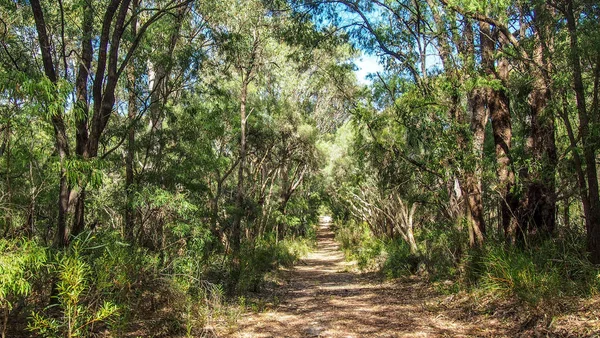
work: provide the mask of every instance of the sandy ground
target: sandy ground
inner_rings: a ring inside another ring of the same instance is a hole
[[[495,301],[488,299],[478,299],[465,294],[447,295],[437,292],[431,284],[420,278],[406,279],[386,282],[374,274],[355,273],[351,263],[346,262],[334,239],[329,223],[322,222],[318,232],[318,247],[293,269],[282,272],[283,284],[262,293],[261,297],[269,305],[266,310],[245,313],[230,331],[218,336],[235,338],[250,337],[485,337],[600,337],[600,297],[588,299],[560,299],[549,305],[539,305],[533,308],[514,303],[509,300]]]
[[[321,223],[318,235],[318,248],[307,256],[295,269],[284,272],[285,284],[276,291],[282,299],[273,310],[245,314],[240,319],[235,331],[224,335],[230,337],[457,337],[505,336],[510,337],[518,335],[513,320],[501,320],[485,314],[477,314],[467,310],[455,296],[441,295],[435,292],[431,286],[417,279],[388,282],[383,282],[371,275],[353,272],[336,243],[329,223]]]

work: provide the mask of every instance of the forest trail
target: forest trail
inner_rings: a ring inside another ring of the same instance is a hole
[[[503,321],[469,311],[463,306],[457,306],[454,296],[440,295],[428,284],[417,279],[389,282],[382,282],[376,276],[351,272],[351,263],[346,262],[335,240],[329,223],[321,221],[318,231],[318,248],[312,252],[295,268],[284,272],[285,284],[273,291],[280,302],[268,311],[246,314],[241,317],[235,331],[225,336],[232,337],[426,337],[514,336],[516,332],[507,321]]]

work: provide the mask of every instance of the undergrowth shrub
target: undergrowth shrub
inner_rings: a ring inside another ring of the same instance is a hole
[[[58,252],[49,267],[57,278],[55,295],[57,303],[49,306],[42,312],[33,311],[28,327],[30,331],[45,337],[85,337],[90,335],[95,324],[102,324],[118,314],[118,306],[109,300],[102,299],[97,292],[93,292],[90,286],[94,281],[91,268],[82,252],[89,248],[89,237],[77,238],[67,250]],[[54,315],[55,305],[60,314]]]
[[[47,254],[46,250],[35,242],[26,239],[18,240],[0,239],[0,309],[2,312],[2,337],[5,337],[5,333],[7,328],[9,314],[15,303],[27,297],[31,292],[31,281],[35,275],[45,263],[47,259]]]
[[[402,239],[381,239],[376,237],[371,231],[366,223],[350,221],[348,223],[336,226],[336,238],[347,259],[356,261],[360,270],[369,270],[378,269],[389,277],[397,277],[409,274],[416,266],[416,258],[411,255],[408,245]]]
[[[357,222],[352,220],[344,224],[335,226],[336,232],[335,237],[344,253],[347,259],[356,260],[360,269],[370,269],[377,266],[381,257],[384,253],[384,246],[383,242],[375,237],[369,229],[367,224],[363,222]]]
[[[385,243],[385,252],[387,253],[386,257],[381,266],[381,271],[389,278],[395,278],[410,275],[416,271],[417,264],[417,258],[410,253],[410,249],[408,245],[405,241],[399,239],[397,240],[390,240]]]
[[[429,278],[434,281],[457,278],[461,273],[461,263],[464,258],[464,253],[468,251],[468,238],[466,233],[460,231],[452,224],[436,224],[425,229],[421,229],[416,235],[422,257],[422,262],[426,268]]]
[[[437,225],[428,229],[421,229],[415,234],[419,249],[419,255],[411,255],[408,245],[401,239],[377,239],[371,232],[366,224],[350,221],[345,224],[338,224],[336,228],[336,238],[347,258],[356,260],[359,268],[364,269],[378,268],[386,277],[395,278],[418,273],[432,281],[443,280],[453,280],[457,282],[448,284],[453,288],[448,291],[468,290],[494,296],[510,296],[532,304],[559,296],[585,296],[598,294],[600,290],[600,268],[590,263],[585,250],[581,243],[585,243],[584,234],[568,233],[556,238],[530,243],[524,248],[507,245],[502,239],[490,238],[483,249],[469,249],[467,236],[451,225]]]
[[[288,267],[292,266],[303,256],[309,252],[311,245],[311,241],[305,238],[287,239],[280,241],[276,243],[271,237],[266,239],[257,241],[253,246],[245,245],[242,250],[241,273],[241,278],[238,284],[238,292],[250,291],[257,292],[264,277],[267,273],[276,270],[279,266]]]
[[[503,244],[493,243],[481,252],[472,254],[472,271],[470,275],[473,286],[481,291],[501,295],[513,295],[524,301],[535,304],[541,300],[559,296],[584,296],[597,294],[600,289],[600,269],[589,262],[584,249],[563,239],[551,239],[533,247],[525,248],[507,247]]]

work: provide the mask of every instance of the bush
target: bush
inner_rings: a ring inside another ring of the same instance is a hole
[[[401,239],[378,240],[371,232],[366,224],[350,221],[345,224],[337,226],[336,238],[348,259],[355,259],[361,269],[377,267],[388,277],[394,278],[426,271],[430,280],[450,279],[459,280],[457,292],[459,288],[499,296],[512,296],[532,304],[558,296],[584,296],[597,294],[600,290],[600,268],[590,263],[585,250],[581,243],[585,243],[584,234],[570,234],[571,237],[560,237],[537,242],[525,248],[509,246],[500,240],[489,239],[484,249],[468,249],[466,235],[451,226],[438,225],[434,228],[416,233],[417,241],[422,255],[418,256],[411,255],[407,244]]]
[[[28,296],[31,291],[31,280],[36,273],[44,264],[47,258],[46,250],[35,242],[26,239],[20,240],[16,240],[0,239],[0,309],[2,312],[2,337],[5,333],[9,314],[13,307],[14,303]]]
[[[335,238],[348,258],[352,257],[364,246],[366,242],[372,240],[373,236],[370,230],[366,224],[361,222],[358,222],[351,220],[342,225],[338,224],[335,224]]]
[[[381,268],[382,272],[389,278],[395,278],[410,275],[416,272],[418,265],[419,259],[410,253],[410,249],[407,243],[402,240],[389,240],[385,245],[386,258]]]
[[[417,235],[417,241],[421,247],[422,261],[426,268],[430,279],[433,280],[445,280],[460,277],[462,264],[465,257],[464,253],[469,251],[467,233],[458,231],[454,224],[436,224],[429,229],[423,229]]]
[[[50,267],[57,276],[56,291],[57,306],[61,313],[59,317],[50,315],[54,305],[47,307],[43,313],[33,312],[28,326],[29,330],[45,337],[55,337],[60,336],[69,337],[84,337],[89,335],[94,324],[105,322],[117,314],[118,308],[115,304],[108,300],[91,301],[93,294],[90,290],[90,285],[93,281],[90,267],[82,253],[88,246],[90,237],[84,237],[80,239],[75,239],[69,249],[58,253],[55,262],[51,263]]]
[[[366,223],[351,220],[344,224],[336,224],[335,229],[335,238],[348,260],[356,260],[358,267],[362,270],[366,270],[379,268],[380,261],[384,258],[385,254],[384,247],[384,243],[374,236]]]
[[[254,243],[254,246],[247,246],[243,248],[242,256],[240,280],[238,284],[238,291],[242,292],[248,290],[257,292],[264,277],[267,273],[275,270],[280,266],[289,267],[294,265],[300,258],[308,253],[311,246],[310,241],[306,239],[284,240],[277,243],[272,239],[267,239]]]
[[[484,291],[501,295],[513,295],[524,301],[535,304],[541,300],[564,295],[582,296],[597,294],[600,289],[600,269],[589,263],[583,248],[561,239],[554,239],[543,242],[538,246],[525,249],[512,247],[508,248],[501,244],[491,244],[487,249],[471,258],[475,262],[471,267],[476,270],[472,273],[474,285]]]

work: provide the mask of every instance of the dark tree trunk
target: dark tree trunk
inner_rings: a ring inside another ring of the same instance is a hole
[[[83,159],[86,145],[89,137],[88,128],[89,107],[88,92],[88,83],[89,72],[91,65],[93,50],[92,44],[93,22],[93,9],[90,3],[86,1],[84,11],[84,15],[82,28],[83,32],[82,49],[81,58],[75,85],[76,89],[76,108],[78,111],[76,123],[76,155],[79,159]],[[79,187],[81,190],[76,199],[72,230],[70,235],[76,236],[84,229],[85,223],[85,187],[83,181]]]
[[[551,68],[548,58],[548,47],[549,42],[547,30],[541,22],[548,13],[546,7],[536,6],[534,13],[535,38],[536,46],[533,53],[533,58],[537,65],[530,67],[534,80],[532,89],[528,97],[531,121],[530,140],[525,147],[534,163],[538,164],[537,168],[532,168],[521,178],[526,185],[526,193],[521,199],[522,203],[519,208],[519,214],[523,235],[527,233],[539,235],[545,237],[554,233],[556,220],[556,190],[555,176],[557,161],[557,155],[555,141],[554,111],[550,105],[551,94],[550,87],[551,80],[549,76]]]
[[[522,178],[526,185],[526,193],[522,196],[519,211],[522,235],[528,234],[549,235],[553,233],[555,228],[556,206],[555,175],[557,160],[554,131],[554,116],[548,104],[550,97],[550,92],[545,83],[544,79],[539,76],[534,82],[534,87],[529,96],[529,101],[531,121],[531,143],[528,147],[532,160],[539,165],[539,168],[533,168],[524,173]]]
[[[67,243],[67,236],[66,225],[69,202],[70,189],[67,181],[64,163],[69,158],[69,148],[65,125],[63,118],[62,112],[52,112],[51,119],[55,135],[55,143],[60,161],[60,172],[57,225],[57,231],[54,244],[58,247],[64,247]],[[34,17],[41,52],[45,75],[55,85],[58,80],[54,66],[51,53],[51,45],[47,33],[45,21],[42,9],[39,0],[31,0],[30,2]]]
[[[501,225],[506,237],[510,242],[514,243],[516,233],[518,226],[518,221],[515,214],[518,204],[518,200],[512,191],[515,183],[515,175],[512,167],[511,148],[512,128],[508,95],[504,89],[492,90],[489,105],[494,138],[497,167],[496,173],[498,178],[499,185],[498,190],[501,200]],[[506,60],[499,60],[498,72],[504,72],[504,67],[508,67]]]
[[[596,264],[600,263],[600,198],[597,173],[596,158],[596,138],[592,136],[590,125],[594,120],[588,113],[585,98],[585,88],[583,82],[581,63],[581,58],[579,49],[577,25],[574,12],[572,0],[567,0],[564,12],[566,17],[570,41],[570,63],[573,69],[573,84],[576,96],[577,111],[579,116],[580,132],[583,148],[583,155],[585,162],[585,174],[587,181],[587,191],[581,191],[583,201],[584,199],[584,210],[587,203],[587,211],[585,213],[587,236],[587,245],[591,261]]]
[[[130,88],[128,113],[129,128],[127,137],[126,156],[126,175],[125,186],[126,198],[125,221],[125,237],[130,242],[134,242],[135,212],[134,203],[133,199],[134,195],[134,166],[135,144],[135,138],[137,107],[135,89],[136,78],[133,70],[132,69],[129,78],[129,85],[133,88]]]
[[[134,186],[134,167],[135,145],[135,136],[137,124],[136,122],[138,110],[137,97],[137,80],[138,76],[135,65],[133,62],[128,65],[127,75],[128,79],[128,120],[129,126],[127,138],[125,166],[126,166],[125,190],[126,194],[125,219],[125,237],[132,244],[135,240],[135,229]],[[132,17],[131,30],[133,37],[137,36],[138,22],[137,14]],[[138,0],[133,0],[132,4],[133,12],[136,13],[138,6]]]
[[[500,211],[501,221],[500,226],[509,242],[514,243],[517,229],[519,225],[515,214],[518,204],[518,200],[512,190],[515,183],[515,176],[512,165],[511,151],[512,133],[512,127],[508,93],[505,88],[496,89],[492,88],[489,90],[488,107],[490,112],[495,148],[497,168],[496,173],[498,181],[498,193],[500,197]],[[484,66],[486,74],[491,77],[495,77],[502,82],[502,86],[507,86],[509,78],[509,66],[508,61],[505,57],[501,57],[495,66],[493,55],[495,43],[491,30],[487,29],[482,36],[483,42],[481,47],[487,49],[484,53]]]

